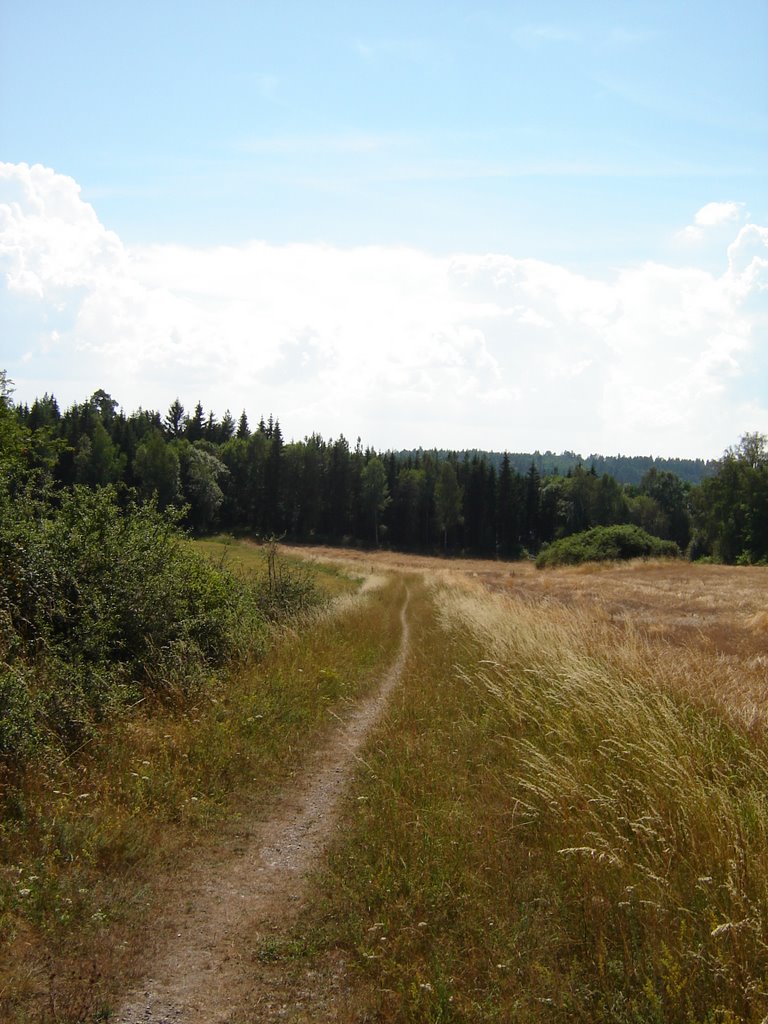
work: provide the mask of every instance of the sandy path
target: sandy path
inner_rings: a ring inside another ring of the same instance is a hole
[[[223,835],[215,864],[202,862],[191,877],[184,876],[184,905],[158,925],[163,937],[152,974],[129,996],[113,1018],[117,1024],[223,1024],[243,1019],[237,1008],[248,1007],[247,1020],[282,1020],[290,1013],[285,991],[275,992],[274,965],[263,965],[253,953],[266,939],[290,925],[310,896],[306,879],[325,851],[336,827],[340,802],[354,770],[357,755],[371,729],[379,719],[402,672],[409,645],[407,594],[401,613],[402,633],[399,653],[376,693],[352,709],[320,750],[311,756],[303,774],[282,793],[266,821],[238,822],[236,834]],[[299,1000],[306,1011],[307,992],[301,992]]]

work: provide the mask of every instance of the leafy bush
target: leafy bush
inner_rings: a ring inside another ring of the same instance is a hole
[[[27,757],[36,749],[39,740],[38,711],[27,679],[23,670],[13,670],[6,666],[0,666],[0,759]]]
[[[204,683],[209,671],[233,657],[242,657],[262,647],[266,629],[258,590],[197,554],[177,531],[175,514],[161,513],[152,505],[119,507],[114,490],[77,488],[62,495],[57,509],[25,497],[0,497],[0,759],[7,763],[26,759],[35,747],[40,729],[70,748],[84,742],[96,724],[135,699],[148,688],[161,692],[186,693]]]
[[[160,514],[152,505],[134,506],[121,511],[110,488],[96,491],[77,488],[62,497],[60,510],[39,518],[39,509],[17,503],[17,516],[5,519],[0,531],[0,566],[4,579],[3,605],[28,654],[34,650],[82,659],[85,664],[122,663],[143,677],[147,656],[175,640],[193,640],[211,663],[218,663],[229,653],[233,618],[247,610],[248,596],[243,585],[184,546],[172,517]]]
[[[585,562],[627,559],[642,557],[678,557],[681,551],[675,542],[662,540],[651,535],[637,526],[625,525],[616,525],[607,527],[598,527],[558,540],[540,552],[536,560],[536,568],[581,564]]]

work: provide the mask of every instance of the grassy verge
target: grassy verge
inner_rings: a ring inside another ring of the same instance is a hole
[[[358,780],[348,811],[349,837],[335,851],[321,890],[330,893],[323,912],[311,921],[321,949],[341,949],[360,974],[361,1005],[351,1019],[426,1022],[600,1021],[633,1024],[706,1024],[762,1021],[768,1011],[768,884],[768,759],[763,732],[739,728],[737,717],[691,698],[695,679],[680,687],[676,648],[650,648],[630,630],[563,609],[452,590],[436,594],[440,612],[425,607],[414,623],[414,644],[403,688]]]
[[[265,654],[255,663],[221,675],[191,700],[161,702],[149,697],[107,725],[84,748],[59,759],[49,759],[15,782],[13,793],[6,792],[6,814],[0,826],[0,1019],[11,1022],[53,1021],[64,1024],[98,1019],[119,983],[142,969],[142,938],[167,896],[165,882],[186,858],[202,856],[223,817],[238,814],[264,799],[300,766],[304,756],[328,724],[333,709],[363,692],[393,655],[399,639],[400,588],[390,584],[309,612],[291,625],[273,628]]]
[[[268,557],[272,547],[271,543],[260,544],[247,540],[239,540],[224,534],[191,542],[196,549],[205,553],[214,563],[249,577],[265,578],[268,574]],[[308,562],[285,549],[279,548],[280,560],[286,566],[296,572],[310,572],[314,582],[329,599],[354,591],[357,584],[337,566],[317,561]]]

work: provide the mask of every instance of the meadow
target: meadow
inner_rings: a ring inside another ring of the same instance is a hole
[[[765,577],[760,570],[650,562],[537,572],[527,565],[439,562],[410,565],[427,580],[431,610],[421,624],[403,686],[361,774],[348,810],[349,835],[337,847],[320,890],[329,894],[324,911],[306,921],[323,935],[326,948],[341,950],[356,963],[366,1018],[357,1005],[348,1018],[393,1021],[762,1021],[766,1014],[766,881],[768,877],[768,762],[765,725],[766,635]],[[406,568],[401,559],[383,556],[373,564]]]
[[[169,907],[183,907],[189,869],[215,857],[222,836],[268,814],[276,796],[291,786],[336,718],[374,688],[397,652],[405,589],[410,638],[399,684],[349,783],[331,849],[320,856],[299,919],[253,936],[243,968],[280,995],[281,1019],[294,1021],[459,1022],[597,1021],[624,1024],[757,1024],[768,1015],[768,738],[766,716],[768,612],[765,569],[650,561],[537,570],[531,564],[302,547],[271,551],[222,537],[196,544],[214,563],[248,576],[289,572],[296,587],[306,574],[329,595],[326,604],[271,626],[260,656],[223,673],[192,701],[139,705],[106,727],[90,745],[17,784],[3,820],[0,1004],[4,1021],[85,1024],[111,1018],[122,992],[149,968]],[[272,1019],[254,997],[239,1009],[238,1024]]]

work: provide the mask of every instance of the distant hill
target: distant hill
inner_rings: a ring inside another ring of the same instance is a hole
[[[557,474],[564,475],[581,465],[587,469],[594,468],[598,475],[608,474],[622,484],[638,484],[647,471],[653,467],[660,471],[670,471],[687,483],[696,484],[714,472],[715,462],[697,459],[658,458],[651,456],[605,456],[594,453],[586,457],[571,451],[566,451],[559,454],[549,451],[542,453],[538,451],[531,453],[509,453],[510,464],[519,474],[525,474],[529,469],[532,461],[542,476]],[[498,470],[504,458],[504,453],[473,449],[458,451],[459,458],[483,457]],[[404,451],[401,455],[416,454],[421,449],[410,452]],[[437,451],[440,457],[446,456],[448,451]]]

